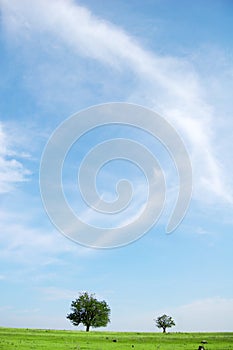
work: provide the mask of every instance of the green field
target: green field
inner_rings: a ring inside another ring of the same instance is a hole
[[[233,333],[172,333],[168,334],[154,333],[147,333],[89,332],[89,333],[78,331],[62,331],[48,330],[20,329],[0,328],[0,350],[31,350],[35,349],[42,350],[108,350],[132,349],[139,350],[165,350],[169,349],[178,350],[182,349],[193,350],[198,349],[202,340],[206,340],[208,343],[204,345],[205,350],[220,350],[233,349]]]

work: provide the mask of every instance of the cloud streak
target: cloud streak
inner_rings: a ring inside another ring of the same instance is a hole
[[[213,107],[206,102],[204,96],[205,92],[200,77],[192,65],[186,60],[173,57],[166,57],[147,51],[125,32],[119,28],[95,16],[86,8],[70,0],[47,1],[43,0],[34,2],[33,9],[30,5],[29,0],[23,0],[19,2],[15,0],[9,2],[2,0],[1,5],[3,12],[3,21],[5,30],[12,36],[19,36],[25,38],[25,45],[30,45],[32,37],[40,37],[48,41],[50,45],[64,47],[77,55],[95,60],[119,72],[131,71],[138,79],[138,84],[126,99],[134,102],[145,103],[151,107],[157,109],[167,117],[179,130],[189,148],[195,175],[194,192],[197,199],[205,201],[207,197],[215,201],[220,199],[225,202],[232,203],[232,194],[229,190],[228,183],[228,176],[221,164],[220,157],[217,153],[214,143],[216,138],[215,131]]]
[[[47,229],[43,229],[36,227],[31,227],[30,224],[21,219],[20,214],[8,214],[2,210],[0,213],[0,256],[2,261],[15,263],[25,265],[34,263],[38,263],[44,266],[53,264],[54,265],[59,265],[61,255],[66,253],[73,256],[87,256],[94,253],[92,251],[73,244],[71,242],[60,235],[55,231],[50,231]]]
[[[2,124],[0,124],[0,193],[5,193],[10,192],[14,189],[16,184],[23,182],[28,181],[28,177],[31,173],[23,164],[22,162],[16,159],[17,155],[17,152],[12,150],[9,146],[9,140],[7,135]],[[27,157],[27,155],[21,154],[21,157]]]
[[[175,308],[171,311],[174,315],[177,321],[177,326],[178,330],[195,331],[199,331],[203,332],[208,331],[218,332],[231,331],[231,325],[233,321],[232,310],[233,312],[233,299],[227,298],[213,297],[211,298],[204,299],[193,301],[192,303],[188,304]]]

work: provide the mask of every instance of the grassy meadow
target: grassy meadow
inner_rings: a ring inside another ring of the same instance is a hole
[[[22,329],[0,328],[0,350],[31,350],[35,349],[42,350],[116,350],[124,349],[147,350],[186,350],[197,350],[202,340],[206,340],[208,343],[204,345],[205,350],[222,350],[233,349],[233,333],[170,333],[166,334],[158,333],[134,333],[112,332],[96,332],[68,331],[48,330],[26,329]]]

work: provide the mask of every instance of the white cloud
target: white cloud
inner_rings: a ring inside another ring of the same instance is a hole
[[[0,193],[3,193],[11,191],[17,183],[23,182],[28,180],[28,175],[30,175],[30,171],[25,168],[22,162],[21,162],[14,157],[20,156],[16,150],[12,150],[9,145],[10,142],[2,124],[0,124]],[[20,154],[21,158],[28,157],[28,154]]]
[[[199,331],[203,332],[208,331],[219,332],[228,331],[232,331],[233,315],[233,299],[217,297],[194,301],[189,304],[183,305],[174,309],[170,311],[173,315],[176,320],[177,324],[176,330],[184,331]]]
[[[217,152],[216,142],[218,138],[217,127],[213,122],[215,118],[213,107],[205,101],[205,85],[191,63],[186,60],[172,57],[163,57],[145,50],[131,37],[119,28],[94,16],[87,8],[80,6],[72,0],[47,0],[34,1],[34,7],[30,6],[30,0],[14,1],[1,0],[4,28],[15,37],[19,36],[24,45],[30,45],[34,38],[41,37],[50,45],[52,53],[53,47],[57,45],[65,50],[69,49],[73,54],[96,60],[120,72],[131,71],[137,78],[137,86],[126,99],[136,102],[143,103],[156,108],[166,116],[180,132],[189,148],[194,171],[194,192],[197,198],[203,201],[220,200],[233,203],[233,195],[228,185],[230,181],[228,173],[222,166],[221,155]]]
[[[204,114],[207,117],[202,120],[188,116],[183,115],[183,111],[177,110],[175,111],[168,111],[168,113],[174,120],[176,124],[186,137],[187,143],[191,145],[191,156],[195,180],[198,182],[198,186],[195,186],[195,190],[194,194],[197,198],[202,197],[204,193],[211,193],[229,203],[233,204],[233,198],[231,193],[225,184],[227,181],[226,175],[223,170],[220,160],[217,159],[212,142],[212,122],[211,117],[208,112]],[[192,112],[188,114],[192,115]]]
[[[15,34],[32,36],[43,33],[53,36],[53,39],[82,55],[93,58],[119,69],[126,66],[132,70],[144,80],[158,84],[177,97],[178,96],[185,100],[195,102],[199,97],[200,88],[198,84],[198,79],[187,62],[170,57],[161,57],[145,50],[131,37],[119,28],[94,16],[87,8],[77,5],[73,0],[52,0],[48,2],[45,0],[35,1],[32,9],[29,0],[24,0],[20,2],[14,0],[10,3],[4,0],[2,0],[3,19],[6,29]]]
[[[105,214],[100,215],[100,213],[95,211],[90,207],[86,208],[80,212],[78,214],[81,220],[84,222],[94,226],[108,228],[125,226],[135,221],[142,213],[144,209],[146,200],[148,195],[147,192],[148,190],[146,184],[142,181],[135,181],[132,196],[130,199],[129,204],[126,208],[123,207],[121,211],[113,215]],[[106,192],[102,195],[106,198],[107,197],[112,199],[113,195],[109,192]],[[111,181],[112,185],[114,182],[114,178]]]
[[[205,228],[199,227],[196,228],[196,233],[199,235],[209,235],[213,233],[209,231],[204,229]]]
[[[40,291],[45,299],[48,300],[52,301],[63,300],[73,300],[74,298],[79,296],[79,292],[81,291],[75,290],[65,289],[54,287],[44,287],[40,289]]]
[[[58,264],[60,263],[59,256],[62,253],[76,254],[79,256],[86,256],[91,254],[92,250],[75,245],[55,230],[49,231],[41,228],[31,227],[20,218],[20,213],[16,214],[8,214],[4,212],[0,212],[0,237],[1,245],[0,243],[1,260],[15,262],[25,264],[36,262],[42,265]]]

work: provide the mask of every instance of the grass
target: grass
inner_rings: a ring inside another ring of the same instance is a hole
[[[94,332],[68,331],[48,330],[24,329],[0,328],[0,350],[71,350],[119,350],[123,349],[146,350],[197,350],[202,340],[206,340],[208,343],[204,345],[205,350],[226,350],[233,349],[233,333],[170,333],[166,334],[156,333],[134,333],[112,332]]]

